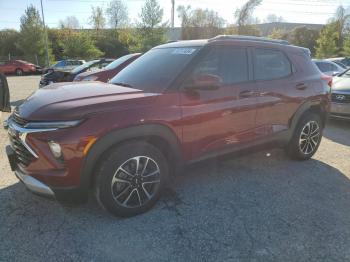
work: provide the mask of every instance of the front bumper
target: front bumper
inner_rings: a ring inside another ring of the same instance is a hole
[[[332,102],[331,105],[330,116],[335,118],[344,119],[350,119],[350,103],[340,103]]]
[[[53,191],[48,186],[36,179],[28,175],[26,175],[19,170],[15,170],[15,174],[24,184],[28,189],[34,193],[50,197],[54,197],[55,195]]]

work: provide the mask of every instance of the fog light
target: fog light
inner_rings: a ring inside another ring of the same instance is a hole
[[[62,152],[61,147],[58,143],[51,141],[49,142],[48,143],[48,144],[52,153],[53,154],[55,158],[61,158],[62,156]]]

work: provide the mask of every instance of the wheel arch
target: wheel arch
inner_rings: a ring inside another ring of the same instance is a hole
[[[101,162],[102,159],[104,159],[104,155],[117,146],[131,141],[140,140],[145,141],[155,146],[163,152],[172,165],[171,169],[176,169],[175,173],[182,169],[184,162],[182,157],[179,139],[175,133],[167,126],[160,124],[146,124],[141,126],[135,126],[122,129],[114,130],[106,134],[95,142],[84,159],[80,174],[81,183],[81,187],[88,189],[92,185],[94,176],[96,172],[96,169]]]
[[[314,113],[319,114],[322,120],[323,127],[325,126],[328,116],[327,103],[326,103],[322,101],[307,101],[301,105],[293,116],[290,122],[290,126],[291,134],[292,135],[298,123],[305,113],[310,112]]]

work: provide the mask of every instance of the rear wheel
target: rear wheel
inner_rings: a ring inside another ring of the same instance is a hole
[[[306,160],[311,158],[316,152],[320,144],[322,137],[323,128],[321,119],[319,115],[312,113],[306,113],[302,118],[298,124],[295,130],[292,138],[289,143],[287,147],[287,151],[288,155],[295,159],[302,160]]]
[[[108,158],[101,164],[95,185],[95,194],[98,202],[106,209],[113,214],[119,216],[133,216],[147,211],[156,203],[165,184],[168,176],[168,166],[167,161],[163,154],[155,147],[150,144],[143,142],[130,142],[118,147],[111,151]]]
[[[22,76],[23,74],[23,70],[19,68],[18,67],[15,71],[15,74],[18,76]]]

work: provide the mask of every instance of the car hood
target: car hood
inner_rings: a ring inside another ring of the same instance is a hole
[[[157,94],[151,93],[145,93],[144,91],[115,85],[98,82],[89,82],[87,83],[76,82],[72,83],[59,83],[50,85],[40,89],[35,92],[24,101],[17,109],[21,117],[25,119],[34,121],[47,120],[45,121],[79,119],[86,115],[102,111],[113,110],[123,110],[138,106],[145,106],[152,102]]]
[[[337,91],[342,91],[349,92],[350,94],[350,78],[342,77],[334,77],[333,79],[332,90]]]

